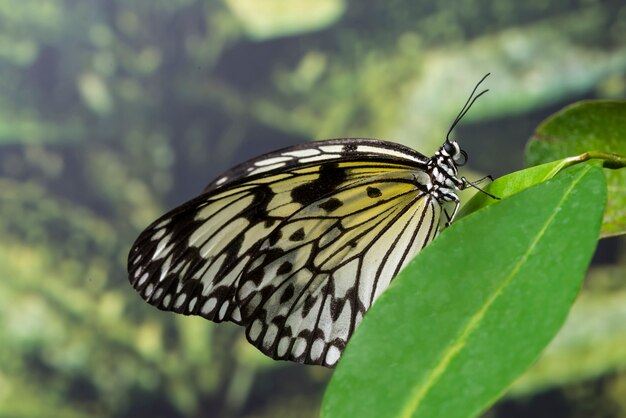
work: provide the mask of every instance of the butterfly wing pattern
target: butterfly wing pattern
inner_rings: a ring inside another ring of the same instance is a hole
[[[237,166],[207,186],[204,193],[158,219],[139,236],[129,254],[128,269],[131,283],[145,300],[159,309],[200,316],[216,322],[228,320],[244,326],[249,341],[272,358],[333,367],[337,362],[349,338],[367,310],[404,265],[436,236],[449,219],[443,205],[450,203],[458,205],[458,199],[448,197],[450,187],[459,186],[454,159],[459,153],[458,145],[443,147],[431,159],[407,147],[385,141],[362,139],[341,139],[299,145],[268,154]]]

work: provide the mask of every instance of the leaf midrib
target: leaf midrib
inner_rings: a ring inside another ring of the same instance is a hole
[[[443,353],[436,365],[426,377],[426,384],[414,386],[408,401],[403,409],[398,416],[401,418],[409,418],[413,416],[418,409],[422,401],[428,393],[443,375],[448,366],[465,346],[471,334],[476,330],[489,309],[498,298],[510,284],[526,262],[528,258],[554,220],[559,211],[555,209],[551,215],[539,231],[524,254],[514,266],[510,273],[477,313],[472,316],[465,327],[461,330],[455,343],[449,345]],[[556,208],[560,207],[569,196],[576,185],[592,167],[586,167],[576,179],[572,183],[563,195]]]

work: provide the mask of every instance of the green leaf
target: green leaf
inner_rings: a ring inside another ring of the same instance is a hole
[[[527,188],[545,181],[553,177],[564,168],[565,160],[560,160],[523,170],[515,172],[499,178],[481,189],[499,199],[492,197],[485,193],[475,193],[473,197],[460,209],[457,219],[459,219],[482,208],[497,202],[501,199],[511,196]]]
[[[496,400],[506,389],[535,359],[560,328],[579,289],[596,244],[606,197],[605,181],[600,169],[591,165],[583,165],[501,201],[455,223],[419,254],[400,274],[367,314],[348,346],[328,387],[322,410],[324,417],[473,417]]]
[[[472,197],[460,210],[457,219],[459,219],[482,208],[497,202],[501,199],[511,196],[534,185],[538,184],[552,178],[562,171],[572,166],[585,162],[585,163],[600,166],[611,166],[615,167],[622,166],[626,166],[626,157],[623,158],[614,154],[609,154],[598,152],[589,152],[576,156],[567,158],[518,171],[499,178],[482,188],[485,193],[475,193]],[[611,175],[611,170],[607,175]]]
[[[540,125],[527,145],[526,158],[528,165],[537,165],[566,157],[594,151],[598,153],[613,154],[612,159],[620,164],[612,165],[613,170],[608,168],[604,170],[608,185],[608,202],[602,229],[602,237],[626,234],[626,167],[626,129],[626,101],[586,101],[569,106],[549,118]]]

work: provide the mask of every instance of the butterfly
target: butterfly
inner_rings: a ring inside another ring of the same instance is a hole
[[[405,265],[453,221],[459,206],[457,191],[476,184],[458,176],[458,167],[465,163],[467,155],[449,135],[478,97],[488,91],[474,94],[488,73],[476,86],[451,127],[442,146],[430,158],[402,145],[375,139],[336,139],[303,144],[278,150],[243,163],[226,172],[208,185],[202,194],[165,214],[142,232],[130,250],[128,261],[129,281],[144,300],[160,309],[188,315],[198,315],[215,322],[230,321],[245,327],[247,340],[271,358],[332,367],[336,365],[348,341],[368,309]]]

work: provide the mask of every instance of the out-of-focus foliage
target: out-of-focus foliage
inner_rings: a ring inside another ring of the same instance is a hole
[[[262,40],[280,36],[303,33],[324,28],[336,22],[345,10],[345,3],[341,0],[319,0],[308,4],[286,0],[267,0],[260,2],[253,0],[225,0],[230,10],[241,23],[246,33],[253,39]]]
[[[368,2],[329,0],[308,3],[299,10],[283,1],[251,2],[240,0],[33,0],[0,2],[0,416],[58,416],[316,416],[328,371],[268,361],[248,345],[237,328],[160,312],[143,303],[128,285],[125,273],[126,252],[139,231],[167,208],[191,197],[223,169],[263,151],[315,138],[361,136],[396,139],[429,154],[440,142],[474,82],[489,71],[491,93],[471,110],[459,134],[475,170],[501,173],[520,168],[523,142],[549,107],[583,97],[619,98],[626,94],[626,6],[620,1],[419,1]],[[615,370],[626,363],[625,357],[593,368],[626,381]],[[603,259],[625,262],[616,244]],[[558,383],[533,380],[526,393]],[[582,371],[574,379],[591,376]]]
[[[535,366],[514,385],[511,392],[517,396],[538,390],[538,386],[548,387],[565,384],[591,376],[595,377],[623,367],[626,350],[626,331],[623,326],[626,319],[626,290],[618,284],[626,275],[626,268],[623,266],[596,268],[589,279],[588,289],[580,296],[559,336],[555,339]]]
[[[610,167],[604,170],[608,183],[608,205],[605,215],[602,231],[602,236],[626,235],[626,184],[626,101],[589,101],[573,105],[554,115],[541,124],[526,147],[526,158],[530,165],[540,164],[558,158],[580,154],[590,150],[592,154],[606,153],[608,158],[612,156],[621,160],[619,164],[606,162]]]

